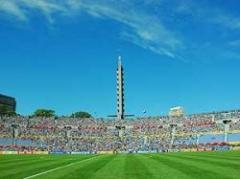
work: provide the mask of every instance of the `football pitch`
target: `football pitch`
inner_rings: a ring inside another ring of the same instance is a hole
[[[20,179],[40,178],[44,179],[55,178],[60,178],[64,179],[68,178],[83,179],[123,179],[127,178],[132,179],[138,178],[142,179],[151,178],[164,178],[162,179],[173,178],[185,179],[192,178],[203,178],[201,179],[213,178],[217,179],[222,178],[240,178],[240,151],[231,151],[229,152],[213,152],[191,153],[173,153],[151,154],[129,154],[107,155],[0,155],[0,178],[9,179],[22,178]]]

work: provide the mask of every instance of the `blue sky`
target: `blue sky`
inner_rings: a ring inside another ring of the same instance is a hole
[[[125,71],[126,111],[131,114],[141,115],[142,111],[146,109],[148,115],[159,115],[166,114],[171,106],[182,105],[188,113],[193,113],[240,108],[240,85],[239,81],[240,73],[240,2],[236,0],[219,0],[211,1],[204,0],[200,2],[196,0],[106,0],[99,1],[79,0],[0,0],[0,93],[15,96],[17,100],[17,112],[24,114],[31,114],[36,108],[51,108],[61,115],[81,110],[86,110],[98,117],[115,113],[115,73],[118,54],[122,55]]]

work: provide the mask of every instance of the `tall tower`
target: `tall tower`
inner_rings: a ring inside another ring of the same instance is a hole
[[[124,80],[123,76],[124,76],[122,63],[121,60],[121,56],[118,57],[117,75],[117,119],[119,120],[123,120],[124,118]]]
[[[121,56],[119,56],[118,58],[117,75],[116,73],[117,79],[117,84],[116,88],[117,92],[117,114],[115,115],[110,115],[107,117],[112,117],[116,118],[121,124],[123,121],[123,119],[127,118],[125,117],[131,117],[135,115],[125,115],[125,113],[124,106],[125,108],[124,101],[124,77],[123,68],[121,60]],[[120,122],[121,120],[122,122]]]

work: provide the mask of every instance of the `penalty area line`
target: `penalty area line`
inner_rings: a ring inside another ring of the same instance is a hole
[[[98,157],[100,156],[96,156],[94,157],[93,157],[86,159],[76,162],[71,163],[66,165],[54,168],[43,172],[39,173],[26,177],[22,178],[24,179],[28,179],[36,177],[42,175],[55,171],[61,169],[66,168],[79,163],[88,161]]]

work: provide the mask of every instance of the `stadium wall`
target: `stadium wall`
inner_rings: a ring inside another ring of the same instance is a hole
[[[0,155],[11,155],[9,154],[18,155],[33,155],[31,154],[36,155],[48,155],[49,154],[48,151],[0,151]]]
[[[18,152],[16,151],[0,151],[0,154],[8,154],[6,155],[13,154],[18,154]]]
[[[114,154],[114,151],[99,151],[96,153],[101,154]]]
[[[72,155],[79,155],[77,154],[83,155],[92,154],[89,152],[71,152]]]

